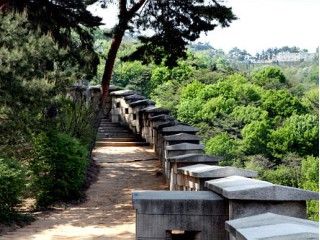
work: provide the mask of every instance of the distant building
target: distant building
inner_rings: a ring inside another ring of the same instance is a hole
[[[256,59],[255,58],[254,63],[271,63],[276,62],[280,63],[289,62],[293,62],[310,61],[315,57],[315,53],[302,52],[302,51],[300,52],[293,53],[291,52],[281,52],[270,58],[266,59]]]

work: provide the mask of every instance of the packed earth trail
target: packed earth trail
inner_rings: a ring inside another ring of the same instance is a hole
[[[86,193],[87,199],[84,203],[68,207],[64,210],[56,211],[41,217],[29,225],[0,237],[0,239],[29,240],[66,240],[117,239],[135,239],[135,212],[132,206],[131,199],[132,190],[157,190],[166,189],[164,177],[160,173],[160,163],[155,157],[152,149],[140,140],[137,140],[126,128],[114,123],[110,123],[104,119],[100,125],[96,147],[93,152],[94,159],[100,167],[100,170],[97,181],[90,186]]]

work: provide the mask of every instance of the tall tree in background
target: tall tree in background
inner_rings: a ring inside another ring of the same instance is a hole
[[[102,98],[104,103],[108,93],[116,56],[126,30],[138,33],[142,45],[136,49],[136,51],[126,58],[132,60],[141,60],[146,63],[152,61],[159,63],[163,62],[170,67],[175,66],[179,58],[186,57],[186,47],[189,42],[194,41],[199,37],[201,32],[206,32],[214,29],[219,25],[226,27],[236,18],[232,12],[231,8],[226,7],[213,0],[203,1],[205,0],[155,0],[99,0],[106,4],[111,3],[117,3],[119,10],[118,23],[114,28],[112,34],[112,42],[107,57],[102,82],[103,93]]]

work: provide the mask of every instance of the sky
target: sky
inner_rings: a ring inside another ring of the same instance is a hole
[[[234,47],[247,50],[249,53],[254,54],[266,48],[288,46],[295,46],[308,49],[311,52],[315,52],[316,47],[320,46],[320,0],[224,0],[223,4],[232,8],[234,13],[239,19],[231,23],[230,27],[226,28],[216,28],[215,30],[202,35],[198,41],[203,42],[209,42],[215,48],[223,49],[224,51],[228,51]],[[106,27],[111,28],[117,21],[117,10],[115,6],[103,10],[96,6],[91,6],[89,9],[93,14],[102,17]]]

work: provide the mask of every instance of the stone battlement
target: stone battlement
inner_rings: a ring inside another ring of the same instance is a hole
[[[143,239],[266,239],[307,239],[316,239],[319,231],[317,223],[306,220],[306,200],[318,199],[318,193],[295,188],[278,185],[255,179],[258,173],[245,169],[217,166],[222,157],[205,155],[201,140],[197,135],[198,129],[180,122],[173,118],[168,110],[155,106],[154,102],[130,90],[121,90],[117,87],[111,85],[110,90],[111,121],[131,128],[132,132],[143,139],[152,146],[161,163],[163,173],[166,178],[171,191],[141,191],[132,193],[133,206],[136,210],[136,239]],[[100,97],[96,87],[86,91],[80,87],[72,90],[86,92],[92,102],[97,102]],[[72,97],[80,94],[72,93]]]

